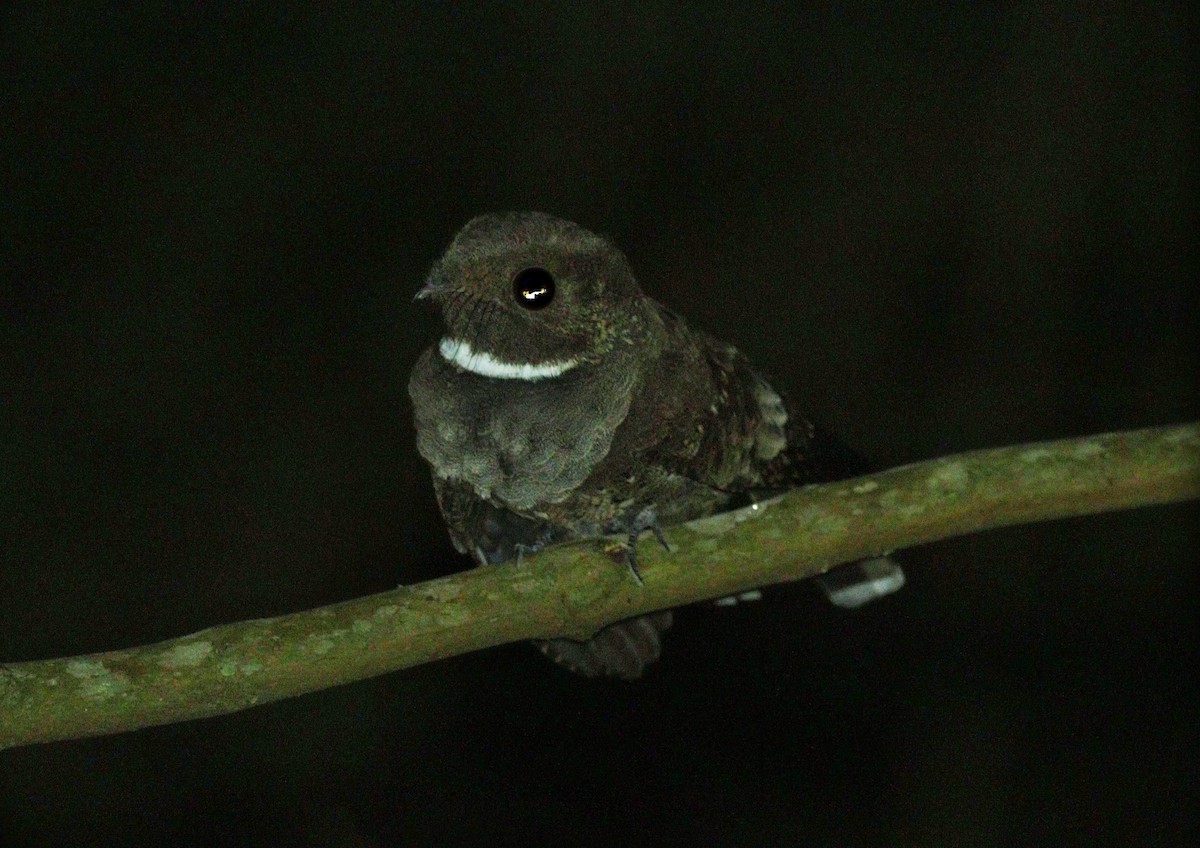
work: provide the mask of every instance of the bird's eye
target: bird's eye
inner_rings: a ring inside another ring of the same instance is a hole
[[[546,269],[539,267],[529,267],[518,272],[513,279],[513,291],[515,299],[522,307],[532,310],[539,310],[549,305],[554,298],[555,290],[555,279]]]

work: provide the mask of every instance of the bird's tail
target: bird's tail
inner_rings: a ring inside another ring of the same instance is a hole
[[[673,616],[670,609],[617,622],[601,630],[589,640],[553,639],[533,642],[545,655],[572,672],[589,677],[607,676],[630,680],[639,678],[646,667],[658,659],[661,652],[661,636],[672,626]],[[866,559],[838,566],[815,578],[833,605],[852,609],[895,592],[905,584],[905,576],[901,566],[888,556]]]
[[[864,604],[895,592],[905,584],[905,575],[901,566],[888,556],[881,556],[862,560],[838,566],[815,578],[831,602],[837,606],[845,608],[856,608]]]
[[[589,677],[608,676],[630,680],[640,678],[645,667],[658,659],[661,651],[661,634],[670,628],[673,622],[672,611],[666,610],[617,622],[604,628],[589,640],[583,642],[566,639],[555,639],[535,642],[538,648],[551,659],[573,672]]]

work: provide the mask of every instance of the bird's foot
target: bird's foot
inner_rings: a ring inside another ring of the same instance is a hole
[[[549,527],[542,530],[537,539],[530,543],[515,542],[512,547],[516,554],[515,559],[515,567],[520,568],[522,564],[522,556],[526,554],[533,554],[538,552],[552,541],[554,536],[553,532]]]
[[[650,531],[666,551],[670,552],[671,548],[666,541],[654,507],[645,507],[634,517],[631,523],[627,540],[624,546],[627,564],[633,576],[640,586],[644,584],[640,574],[636,554],[636,544],[639,537],[643,532]]]

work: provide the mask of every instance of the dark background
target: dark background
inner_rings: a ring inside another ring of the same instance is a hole
[[[1180,4],[924,4],[854,3],[776,10],[648,4],[324,8],[323,4],[224,12],[192,4],[7,6],[2,20],[0,272],[0,660],[15,661],[129,646],[241,619],[307,608],[465,568],[446,538],[413,439],[405,386],[410,363],[439,333],[434,314],[409,302],[429,265],[467,218],[484,210],[544,209],[613,236],[650,294],[742,348],[819,419],[886,466],[986,446],[1198,418],[1194,31]],[[910,587],[856,615],[831,609],[808,584],[777,589],[757,606],[682,611],[662,662],[639,684],[576,680],[518,644],[213,720],[0,753],[0,843],[7,845],[832,845],[1186,845],[1196,834],[1200,793],[1197,508],[1178,505],[988,533],[904,552]]]

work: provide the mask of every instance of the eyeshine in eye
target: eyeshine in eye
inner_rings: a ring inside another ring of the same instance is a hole
[[[514,276],[512,285],[515,299],[522,307],[532,310],[539,310],[549,305],[555,296],[555,279],[546,269],[536,266],[523,269]]]

